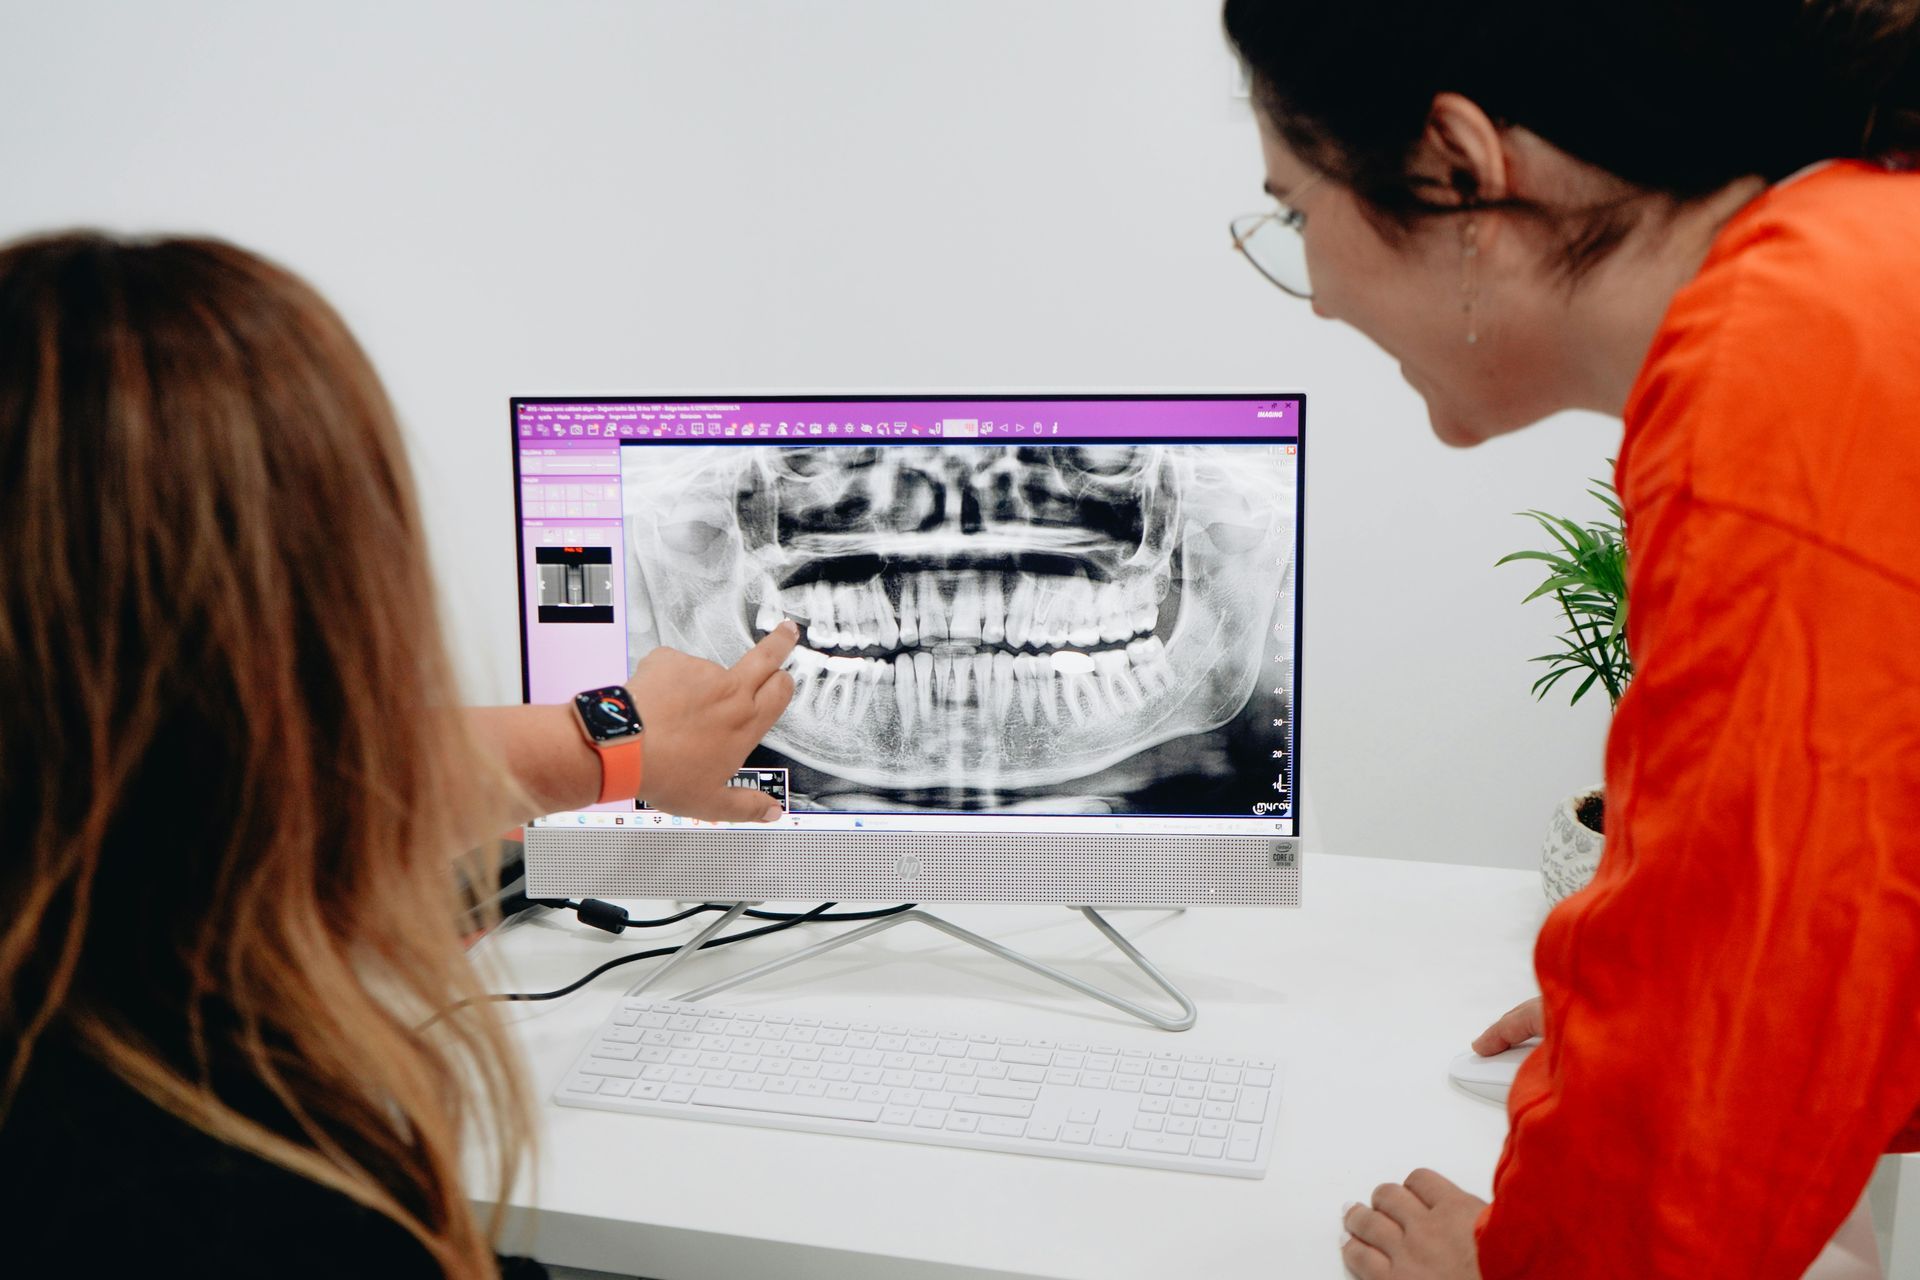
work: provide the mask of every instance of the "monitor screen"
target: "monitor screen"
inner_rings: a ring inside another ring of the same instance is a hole
[[[800,624],[793,703],[735,780],[778,797],[791,830],[1296,835],[1299,581],[1303,398],[1295,394],[1166,396],[519,399],[512,404],[518,479],[525,697],[547,704],[625,678],[649,650],[663,645],[729,664],[784,617]],[[549,816],[541,824],[674,831],[702,825],[634,803]]]

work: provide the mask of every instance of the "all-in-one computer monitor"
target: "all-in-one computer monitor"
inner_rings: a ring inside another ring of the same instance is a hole
[[[513,400],[524,692],[530,702],[562,702],[581,690],[624,681],[647,651],[662,644],[729,665],[783,617],[801,624],[793,703],[735,780],[778,798],[788,816],[771,826],[702,824],[635,803],[548,815],[526,831],[531,897],[1050,903],[1107,906],[1298,905],[1299,631],[1304,398],[1296,394],[527,398]]]

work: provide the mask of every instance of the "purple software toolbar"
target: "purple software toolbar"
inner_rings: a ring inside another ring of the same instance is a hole
[[[1298,438],[1301,400],[1298,396],[1234,397],[1023,399],[668,400],[642,401],[517,400],[516,419],[522,441],[699,440],[705,443],[764,443],[803,438],[818,443],[869,443],[879,440],[989,440],[996,443],[1038,439],[1238,439],[1280,441]]]

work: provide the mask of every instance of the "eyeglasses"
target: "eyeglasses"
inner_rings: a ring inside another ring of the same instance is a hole
[[[1232,245],[1269,281],[1290,295],[1303,300],[1311,300],[1312,288],[1308,272],[1303,233],[1307,215],[1276,199],[1276,207],[1268,211],[1241,215],[1230,222]],[[1289,194],[1295,200],[1321,180],[1321,175],[1315,174]]]

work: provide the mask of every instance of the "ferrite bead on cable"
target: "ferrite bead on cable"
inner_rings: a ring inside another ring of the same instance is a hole
[[[586,899],[581,901],[576,910],[577,918],[583,923],[614,934],[624,933],[629,921],[628,912],[616,905],[599,899]]]

